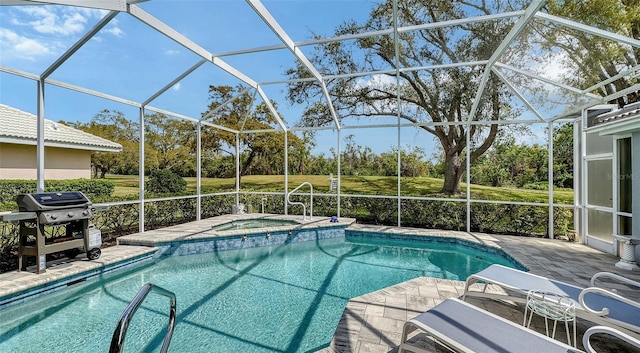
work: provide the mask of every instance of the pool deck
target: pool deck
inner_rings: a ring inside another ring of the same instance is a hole
[[[464,282],[461,281],[421,277],[349,300],[344,311],[330,346],[320,351],[322,353],[350,352],[357,353],[383,353],[398,352],[403,325],[408,320],[433,307],[447,298],[461,298],[464,291]],[[603,271],[616,273],[640,282],[640,272],[625,271],[614,266],[618,258],[582,244],[558,240],[502,235],[407,228],[385,227],[355,224],[348,229],[367,230],[400,234],[413,234],[454,237],[470,240],[501,248],[526,267],[533,273],[579,286],[589,286],[591,275]],[[523,307],[487,299],[467,298],[468,302],[519,324],[523,323]],[[594,348],[601,352],[632,352],[634,348],[599,338],[592,340]],[[424,336],[421,342],[424,349],[431,352],[450,352]],[[584,331],[594,324],[578,321],[578,348],[584,349],[581,342]],[[537,318],[531,327],[544,334],[544,320]],[[566,335],[560,326],[555,338],[566,343]]]
[[[447,298],[461,297],[465,282],[452,280],[421,277],[352,299],[346,306],[330,346],[318,352],[324,353],[351,352],[355,353],[396,352],[404,322],[436,305]],[[306,221],[300,227],[322,227],[348,224],[351,230],[456,238],[502,249],[525,266],[533,273],[580,286],[588,286],[591,275],[603,271],[617,273],[640,282],[640,272],[625,271],[614,266],[618,258],[578,243],[540,238],[424,229],[376,226],[357,224],[351,219],[340,219],[340,223],[330,223],[327,217],[315,217]],[[0,274],[0,298],[21,291],[89,271],[95,271],[133,257],[148,256],[155,251],[153,244],[170,242],[182,239],[194,239],[236,234],[227,232],[216,234],[210,226],[241,218],[248,218],[258,216],[302,220],[301,216],[251,215],[227,215],[121,237],[123,243],[134,238],[136,243],[145,245],[120,245],[104,248],[99,260],[89,261],[83,255],[73,260],[66,259],[48,263],[47,272],[35,275],[33,267],[27,271]],[[468,298],[468,302],[520,324],[523,319],[523,310],[521,306],[486,299]],[[631,349],[600,338],[593,344],[601,352],[613,352]],[[436,352],[447,351],[426,337],[421,342],[427,351]],[[578,320],[578,348],[582,348],[581,337],[588,325]],[[544,333],[544,320],[533,321],[532,328]],[[561,341],[566,339],[560,327],[555,337]]]

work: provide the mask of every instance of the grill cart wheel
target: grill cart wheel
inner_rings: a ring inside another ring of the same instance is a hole
[[[90,260],[94,260],[99,258],[101,254],[101,252],[100,248],[93,248],[87,252],[87,258]]]
[[[69,258],[69,259],[73,259],[78,255],[81,253],[80,249],[76,248],[72,249],[71,249],[64,251],[65,256]]]

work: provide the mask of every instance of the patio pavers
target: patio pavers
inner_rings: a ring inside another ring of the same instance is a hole
[[[355,298],[350,300],[343,314],[330,346],[317,352],[322,353],[367,353],[380,352],[388,353],[397,352],[404,322],[433,307],[447,298],[463,296],[464,282],[452,280],[421,277],[403,283]],[[437,236],[454,236],[500,247],[525,266],[533,273],[581,286],[589,286],[591,275],[604,271],[616,273],[640,282],[640,272],[631,272],[614,267],[619,258],[581,244],[555,239],[434,230],[426,230],[411,228],[401,228],[379,227],[367,225],[351,225],[353,229],[365,228],[372,231]],[[523,306],[479,298],[467,298],[468,302],[519,324],[523,322]],[[614,352],[633,351],[633,347],[618,344],[605,338],[598,337],[591,342],[598,352]],[[424,335],[420,335],[416,339],[420,340],[421,346],[429,352],[449,352]],[[577,321],[578,347],[583,349],[581,340],[585,330],[593,324],[580,319]],[[545,332],[544,319],[537,317],[533,320],[531,328],[543,333]],[[555,339],[566,342],[566,335],[559,326]],[[355,306],[360,310],[352,310]]]

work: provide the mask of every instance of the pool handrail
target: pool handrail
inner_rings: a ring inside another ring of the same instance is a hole
[[[311,183],[309,182],[304,182],[295,188],[291,191],[287,193],[287,195],[286,199],[288,204],[293,205],[301,205],[303,208],[303,220],[306,220],[306,207],[304,203],[300,202],[294,202],[290,201],[290,196],[296,191],[305,185],[309,185],[310,189],[310,218],[312,221],[313,217],[313,187]]]
[[[152,290],[156,290],[160,294],[169,298],[170,300],[170,305],[169,322],[166,334],[160,350],[161,353],[166,353],[168,349],[171,340],[175,325],[176,315],[176,297],[174,293],[168,290],[151,283],[145,283],[130,303],[123,312],[114,331],[109,351],[111,353],[118,353],[122,352],[124,341],[128,327],[130,321],[137,310],[146,297]]]

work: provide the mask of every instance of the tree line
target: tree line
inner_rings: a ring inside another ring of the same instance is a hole
[[[548,176],[548,144],[531,144],[517,143],[513,135],[501,134],[491,148],[471,165],[471,182],[479,185],[525,187],[536,188],[545,186]],[[427,177],[444,178],[446,163],[443,150],[428,152],[417,146],[392,147],[389,151],[375,153],[371,147],[357,144],[353,135],[349,135],[344,138],[340,164],[342,175],[379,176],[398,176],[398,153],[400,157],[400,176],[405,177]],[[196,154],[197,138],[195,123],[168,118],[161,114],[151,114],[145,117],[145,174],[149,175],[153,170],[169,170],[182,177],[195,177],[197,172]],[[104,110],[87,123],[71,123],[74,127],[119,143],[124,147],[121,153],[96,152],[91,156],[94,178],[104,178],[107,173],[126,175],[138,175],[140,124],[130,120],[121,112]],[[284,133],[241,134],[240,175],[275,175],[284,174]],[[288,173],[299,175],[326,175],[338,173],[338,156],[335,148],[331,148],[328,153],[313,154],[314,142],[312,132],[305,132],[300,136],[289,132]],[[235,134],[229,133],[204,126],[202,133],[202,176],[210,178],[230,178],[235,176]],[[554,186],[573,187],[573,124],[557,124],[554,130]],[[269,124],[246,121],[256,127],[266,128]]]

